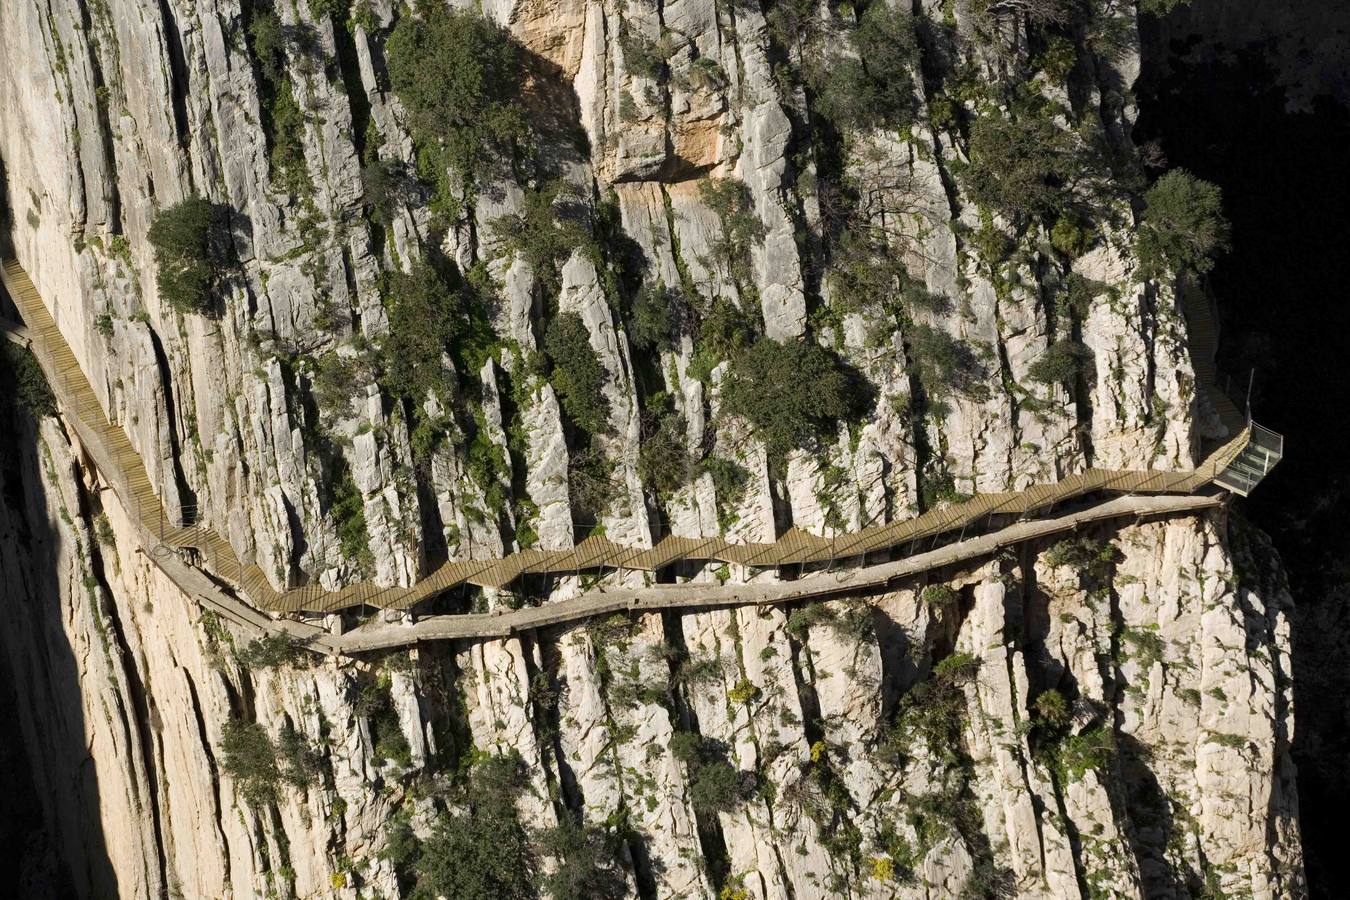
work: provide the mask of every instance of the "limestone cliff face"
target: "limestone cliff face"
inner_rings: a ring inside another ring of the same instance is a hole
[[[1220,513],[1131,526],[1095,536],[1119,548],[1105,564],[1085,564],[1060,546],[1027,548],[965,571],[944,572],[865,601],[834,601],[806,612],[739,610],[612,621],[459,650],[430,648],[363,663],[293,661],[275,668],[241,666],[243,641],[176,591],[131,541],[109,492],[93,492],[58,424],[47,419],[4,486],[5,652],[18,679],[19,721],[69,881],[84,896],[400,896],[400,881],[385,851],[396,818],[425,828],[449,760],[468,749],[520,753],[531,775],[521,819],[545,827],[570,807],[591,823],[627,821],[627,841],[618,859],[628,883],[645,896],[711,896],[713,877],[753,897],[990,895],[1187,897],[1214,890],[1268,898],[1298,895],[1301,883],[1290,742],[1289,601],[1276,560],[1262,539]],[[293,728],[312,744],[314,775],[258,803],[222,767],[222,730],[243,715],[277,738]],[[673,733],[692,730],[727,747],[729,761],[757,785],[735,808],[710,812],[695,807],[690,765],[672,755]],[[1047,733],[1035,699],[1052,690],[1072,699],[1062,734]]]
[[[792,525],[823,535],[904,517],[959,493],[1018,489],[1096,467],[1186,469],[1217,425],[1196,394],[1184,323],[1169,287],[1137,279],[1129,192],[1133,10],[1101,3],[1052,50],[1029,20],[958,1],[893,11],[914,21],[906,124],[851,126],[835,154],[819,137],[825,101],[791,72],[850,59],[853,9],[703,3],[498,2],[482,6],[524,49],[531,84],[521,100],[539,150],[523,169],[443,212],[386,68],[389,35],[405,11],[392,2],[14,1],[0,7],[0,46],[14,62],[0,81],[0,138],[13,244],[114,419],[128,431],[168,508],[207,519],[277,584],[411,583],[441,558],[493,558],[528,544],[563,549],[598,522],[613,541],[641,546],[666,533],[770,540]],[[1287,595],[1270,548],[1219,513],[1130,526],[1069,546],[1035,547],[885,594],[805,609],[742,609],[583,624],[507,641],[439,645],[358,661],[269,660],[164,578],[55,419],[20,432],[1,510],[6,653],[17,682],[18,717],[64,874],[79,896],[398,896],[411,890],[390,837],[404,826],[426,839],[460,760],[515,751],[530,774],[516,805],[523,826],[541,831],[573,816],[616,837],[615,869],[627,892],[647,897],[1018,896],[1291,896],[1301,883],[1291,764]],[[658,351],[634,347],[634,284],[620,258],[640,260],[639,284],[675,290],[690,317],[729,301],[774,340],[808,339],[834,348],[870,381],[878,402],[866,418],[782,462],[721,405],[727,362],[707,358],[698,328],[682,328]],[[390,402],[369,356],[391,329],[384,279],[435,250],[487,296],[488,352],[418,406]],[[1029,226],[971,185],[970,122],[1006,114],[1012,85],[1046,114],[1062,157],[1093,162],[1054,182],[1082,215]],[[181,315],[158,295],[148,229],[156,210],[196,193],[228,211],[231,271],[215,316]],[[610,496],[600,506],[578,495],[582,452],[554,385],[534,373],[546,319],[575,312],[604,373],[607,424],[583,453],[603,457]],[[839,206],[935,301],[900,322],[839,297]],[[503,227],[550,184],[579,206],[595,241],[543,264]],[[639,474],[658,394],[679,414],[697,475],[659,496]],[[227,731],[252,721],[290,754],[289,778],[262,791],[226,771]],[[276,74],[264,74],[251,24],[274,14],[286,36],[279,63],[298,114],[288,181],[277,156]],[[694,733],[740,775],[733,802],[708,804],[680,736]],[[920,337],[945,334],[959,370],[940,393],[921,375]],[[1038,381],[1035,364],[1061,342],[1082,344],[1084,377]],[[733,241],[727,210],[703,185],[741,182],[753,238]],[[344,403],[323,400],[324,369],[347,362]],[[377,217],[370,184],[377,169],[399,183]],[[711,567],[679,577],[706,581],[773,576]],[[545,603],[584,588],[568,577],[549,584]],[[745,489],[728,484],[714,460],[741,466]],[[428,454],[417,427],[430,421],[442,435]]]
[[[546,285],[500,233],[503,217],[520,210],[525,191],[514,181],[495,183],[452,221],[434,220],[416,183],[392,192],[387,227],[371,224],[362,169],[387,165],[414,182],[413,144],[382,60],[394,13],[386,2],[356,3],[350,21],[279,2],[273,11],[291,38],[283,72],[301,112],[294,132],[304,188],[283,188],[262,96],[277,89],[264,79],[247,34],[265,4],[77,5],[7,4],[0,34],[16,65],[0,87],[14,246],[115,418],[127,428],[170,510],[187,503],[282,586],[312,577],[336,585],[360,573],[340,541],[332,496],[346,488],[358,494],[371,575],[384,584],[410,584],[442,545],[452,557],[497,556],[524,525],[547,546],[568,545],[580,502],[569,495],[564,427],[552,387],[518,374],[512,399],[493,386],[537,351]],[[998,115],[979,85],[1033,65],[1016,21],[996,54],[974,38],[993,26],[938,9],[919,12],[912,127],[855,129],[843,171],[822,173],[808,138],[812,106],[769,59],[784,52],[759,10],[687,3],[665,8],[540,3],[487,9],[518,37],[538,78],[524,102],[538,125],[541,158],[529,187],[551,173],[588,205],[617,203],[618,229],[646,284],[680,291],[692,309],[718,296],[748,309],[774,339],[807,334],[838,348],[870,378],[879,398],[871,421],[824,453],[790,461],[787,477],[772,484],[763,454],[729,422],[715,421],[717,378],[690,374],[696,346],[687,333],[643,366],[648,384],[640,390],[627,330],[604,273],[579,249],[562,267],[555,308],[581,314],[606,372],[612,426],[601,450],[621,491],[597,517],[618,540],[644,542],[653,516],[683,535],[716,531],[716,504],[734,506],[736,535],[766,540],[783,520],[819,532],[828,518],[845,526],[905,517],[931,483],[966,492],[1018,488],[1088,466],[1188,468],[1202,425],[1180,316],[1166,291],[1133,281],[1127,196],[1098,185],[1113,172],[1087,169],[1067,191],[1096,212],[1097,240],[1073,261],[1051,249],[1045,229],[1017,227],[964,190],[967,147],[952,126],[931,124],[923,87],[945,70],[944,116],[963,90],[972,115]],[[460,401],[478,413],[454,427],[428,464],[418,463],[404,410],[381,401],[371,369],[353,363],[346,407],[323,408],[314,398],[323,363],[381,339],[388,328],[379,273],[407,268],[430,245],[467,270],[484,265],[492,291],[493,360]],[[853,227],[878,233],[947,311],[917,315],[962,346],[963,388],[923,409],[905,362],[913,340],[902,328],[879,343],[876,312],[836,310],[819,236],[838,226],[839,189],[858,194]],[[147,229],[155,211],[196,192],[229,209],[231,253],[238,263],[217,317],[179,316],[157,294]],[[1084,46],[1066,85],[1040,72],[1030,83],[1054,117],[1065,157],[1130,153],[1125,92],[1136,68],[1128,45],[1099,58]],[[707,474],[652,511],[635,477],[641,409],[657,389],[685,416],[691,448],[735,459],[749,470],[749,491],[722,498]],[[492,478],[465,476],[477,421],[519,472],[526,486],[510,509],[491,509]],[[1035,381],[1031,367],[1051,344],[1072,337],[1087,349],[1096,377],[1072,390]],[[759,239],[732,242],[700,186],[723,177],[744,182]],[[1112,287],[1081,306],[1076,322],[1057,309],[1074,273]],[[631,60],[638,36],[667,54],[659,81]],[[822,13],[816,55],[844,46],[842,17]],[[1093,28],[1132,29],[1129,15],[1107,8]],[[734,242],[740,259],[734,272],[721,248]],[[583,133],[582,153],[564,141]]]

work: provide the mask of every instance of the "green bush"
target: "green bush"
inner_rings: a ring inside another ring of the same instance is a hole
[[[915,100],[911,72],[917,60],[917,44],[912,15],[907,11],[885,1],[869,4],[851,38],[858,56],[835,56],[822,71],[817,86],[816,110],[842,129],[861,129],[877,127],[902,128],[913,118]]]
[[[1054,689],[1048,689],[1038,694],[1034,702],[1036,717],[1042,724],[1051,729],[1060,729],[1067,725],[1070,719],[1071,709],[1069,703],[1062,693]]]
[[[589,433],[596,434],[609,431],[609,402],[602,392],[609,376],[591,346],[589,331],[578,313],[568,312],[559,315],[550,322],[545,335],[544,350],[551,364],[550,380],[566,413],[574,424]]]
[[[1148,668],[1159,662],[1165,662],[1167,645],[1163,638],[1152,630],[1123,627],[1120,636],[1123,641],[1129,643],[1136,651],[1144,667]]]
[[[396,204],[404,202],[406,177],[402,163],[394,160],[377,160],[361,169],[361,174],[363,194],[362,199],[369,212],[370,222],[385,228],[393,222]]]
[[[397,717],[391,715],[381,720],[376,743],[374,749],[374,755],[377,760],[385,760],[405,769],[412,765],[411,747],[398,722]]]
[[[1159,278],[1187,271],[1206,273],[1212,269],[1214,256],[1229,248],[1230,229],[1222,210],[1222,195],[1219,186],[1197,178],[1184,169],[1175,169],[1164,174],[1145,195],[1145,207],[1137,234],[1136,248],[1141,274],[1146,278]]]
[[[829,606],[820,602],[810,603],[792,611],[789,615],[785,627],[786,632],[800,643],[805,641],[809,632],[812,627],[830,622],[834,616]]]
[[[222,736],[222,769],[238,783],[241,793],[249,803],[262,804],[275,800],[277,784],[281,775],[274,744],[260,724],[231,718],[224,726]]]
[[[722,402],[727,412],[744,418],[753,425],[772,456],[780,458],[793,449],[811,446],[820,438],[829,438],[839,422],[856,420],[870,407],[870,391],[860,375],[836,355],[814,343],[799,341],[782,344],[767,338],[762,338],[748,349],[733,358],[727,379],[722,387]]]
[[[425,259],[416,259],[410,273],[392,272],[386,275],[385,294],[388,302],[389,330],[382,340],[380,350],[383,373],[382,384],[393,396],[418,402],[429,393],[448,389],[448,374],[442,358],[466,329],[465,299],[431,262]]]
[[[961,743],[961,727],[966,715],[966,696],[962,687],[976,674],[980,661],[969,654],[954,652],[936,663],[928,676],[900,698],[896,708],[894,724],[887,735],[882,750],[885,755],[902,755],[914,752],[916,743],[924,745],[928,752],[949,763],[955,762],[959,758]]]
[[[1067,204],[1069,186],[1079,172],[1071,137],[1046,116],[1040,115],[1012,119],[997,115],[987,115],[976,119],[971,127],[969,142],[970,163],[965,169],[965,187],[975,201],[997,210],[1013,219],[1054,218]]]
[[[959,595],[957,591],[948,585],[943,584],[927,585],[921,593],[921,599],[927,606],[938,609],[945,609],[955,606],[959,599]]]
[[[679,731],[672,734],[669,745],[672,756],[677,760],[687,764],[696,763],[702,758],[703,748],[703,738],[695,732]]]
[[[585,446],[575,451],[570,455],[568,473],[569,495],[574,511],[591,516],[597,520],[607,510],[617,488],[613,476],[614,464],[598,448]]]
[[[410,817],[405,806],[389,820],[384,846],[379,855],[390,861],[397,875],[399,885],[406,894],[415,882],[415,870],[422,851],[421,841],[412,828],[409,821]]]
[[[729,812],[739,807],[747,799],[741,775],[731,764],[720,758],[698,764],[692,774],[690,789],[690,802],[697,811],[705,813]]]
[[[1119,549],[1113,543],[1097,541],[1089,538],[1065,539],[1057,543],[1044,553],[1043,559],[1046,565],[1053,567],[1068,566],[1082,574],[1098,577],[1104,577],[1121,557]]]
[[[295,97],[292,78],[287,69],[287,47],[299,38],[313,44],[312,29],[302,26],[288,27],[283,25],[270,0],[257,0],[250,5],[251,13],[248,29],[249,43],[258,66],[262,121],[262,126],[267,142],[272,181],[288,193],[299,195],[313,189],[304,154],[303,137],[306,125],[304,114]]]
[[[671,754],[688,768],[691,803],[697,811],[708,814],[735,810],[748,797],[752,786],[747,778],[725,759],[725,746],[692,732],[676,732],[670,741]]]
[[[100,511],[97,515],[95,521],[94,531],[99,544],[111,550],[115,549],[116,541],[116,536],[108,518],[106,512]]]
[[[809,0],[780,0],[768,6],[764,14],[769,33],[773,41],[790,50],[800,50],[815,43],[822,30],[822,18],[819,13],[819,8]]]
[[[932,671],[935,678],[951,684],[960,684],[964,683],[974,676],[979,666],[979,659],[968,653],[960,652],[950,654],[935,664]]]
[[[1190,0],[1139,0],[1139,12],[1158,17],[1164,16],[1180,6],[1189,5]]]
[[[1115,744],[1112,732],[1101,726],[1095,726],[1080,734],[1065,736],[1053,749],[1053,760],[1062,780],[1079,780],[1090,769],[1101,771],[1110,767],[1115,757]]]
[[[314,358],[310,383],[311,393],[320,410],[339,416],[349,416],[354,403],[364,399],[365,389],[371,374],[369,359],[365,354],[347,355],[334,351],[327,351]]]
[[[656,428],[649,431],[644,437],[639,450],[638,473],[643,484],[661,497],[672,494],[691,481],[696,473],[696,462],[686,446],[686,422],[683,416],[677,413],[668,413],[660,419]]]
[[[1064,339],[1051,344],[1028,368],[1028,376],[1031,380],[1044,384],[1064,384],[1071,383],[1082,373],[1090,367],[1093,358],[1091,350],[1076,340]]]
[[[287,783],[298,789],[304,789],[314,784],[319,777],[320,765],[320,756],[304,736],[288,723],[282,726],[276,746],[276,754],[282,774]]]
[[[729,85],[729,79],[725,70],[720,63],[710,57],[702,56],[690,62],[688,73],[688,83],[693,89],[710,92],[723,90]]]
[[[551,182],[538,189],[528,189],[523,193],[520,211],[493,220],[492,227],[502,237],[506,250],[521,254],[535,274],[552,293],[559,288],[561,267],[574,250],[584,245],[591,236],[580,218],[581,212],[575,199],[561,182]]]
[[[1064,83],[1077,64],[1077,49],[1073,41],[1065,37],[1059,35],[1050,38],[1044,51],[1036,61],[1036,65],[1044,72],[1051,82],[1058,84]]]
[[[931,399],[942,399],[955,391],[978,398],[986,389],[979,379],[983,377],[983,372],[969,347],[946,332],[925,323],[915,323],[906,328],[906,341],[910,371],[916,376]]]
[[[657,41],[651,39],[640,33],[634,31],[625,23],[621,23],[618,38],[625,68],[631,74],[658,81],[665,72],[666,60]]]
[[[534,897],[535,854],[530,850],[527,834],[518,817],[515,802],[527,784],[519,756],[491,756],[475,764],[460,792],[461,809],[441,814],[415,863],[416,876],[415,899],[424,900],[443,896],[463,900],[514,900]]]
[[[349,13],[351,0],[308,0],[308,6],[312,14],[317,18],[330,17],[340,21],[345,19]]]
[[[207,199],[193,195],[176,204],[158,211],[153,218],[147,235],[155,253],[158,292],[174,309],[182,313],[206,314],[213,309],[215,302],[213,292],[222,267],[218,263],[218,255],[214,246],[216,233],[220,226],[220,217],[217,210]]]
[[[700,318],[694,358],[690,365],[690,375],[705,382],[710,378],[712,369],[722,362],[735,356],[753,344],[758,331],[756,320],[731,301],[718,296],[707,304]]]
[[[1074,317],[1081,321],[1090,313],[1092,305],[1096,298],[1106,293],[1108,289],[1107,285],[1086,278],[1077,273],[1071,273],[1062,285],[1055,299],[1056,314],[1065,317]]]
[[[0,344],[0,402],[11,409],[22,408],[35,418],[54,416],[57,411],[56,401],[44,374],[32,351],[3,340]]]
[[[741,465],[733,460],[711,456],[704,459],[699,465],[700,470],[710,475],[713,485],[719,520],[719,526],[725,531],[735,520],[734,509],[744,497],[748,489],[751,473]]]
[[[750,257],[752,249],[762,243],[767,230],[754,209],[753,197],[747,185],[737,178],[704,179],[699,185],[700,199],[718,217],[721,235],[712,242],[713,255],[723,266],[734,282],[739,285],[748,285],[751,281]]]
[[[356,562],[360,565],[368,565],[372,560],[369,548],[369,534],[364,512],[364,500],[347,467],[341,464],[332,481],[332,500],[330,509],[338,536],[340,549],[344,558]]]
[[[525,78],[520,51],[505,31],[475,11],[451,9],[442,3],[421,4],[417,14],[402,16],[388,41],[386,56],[392,87],[408,111],[418,145],[468,179],[514,143],[527,140],[528,132],[519,102],[519,92]]]
[[[358,715],[365,717],[374,747],[374,757],[377,762],[392,762],[403,768],[411,766],[411,748],[401,726],[391,695],[391,682],[386,672],[380,672],[373,676],[363,672],[358,678],[358,689],[353,706]]]
[[[628,323],[628,332],[634,349],[654,351],[668,350],[675,346],[677,337],[676,324],[683,306],[682,298],[678,291],[667,288],[659,279],[656,283],[644,283],[634,299]]]
[[[860,230],[849,230],[842,234],[834,247],[831,266],[827,274],[831,307],[845,314],[877,309],[905,320],[917,311],[944,312],[948,305],[946,299],[929,291],[925,285],[910,274],[901,257],[882,241]]]
[[[305,659],[305,650],[288,634],[271,634],[251,641],[237,653],[238,662],[246,669],[273,668],[292,665]]]
[[[617,862],[619,842],[599,828],[577,824],[571,817],[565,815],[559,819],[559,824],[542,835],[539,842],[543,852],[557,861],[556,868],[542,877],[540,885],[542,894],[554,900],[619,900],[627,896],[627,883]]]
[[[1091,231],[1083,226],[1076,218],[1066,215],[1061,215],[1056,221],[1051,231],[1050,238],[1051,245],[1061,253],[1070,258],[1076,258],[1086,252],[1090,245],[1092,238]]]

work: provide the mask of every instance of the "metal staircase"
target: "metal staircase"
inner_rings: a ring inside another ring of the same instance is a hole
[[[1234,493],[1247,497],[1282,457],[1284,440],[1282,435],[1252,421],[1249,425],[1249,439],[1238,454],[1224,467],[1214,479],[1215,483]]]

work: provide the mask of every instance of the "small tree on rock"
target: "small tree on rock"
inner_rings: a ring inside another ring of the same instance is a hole
[[[1222,212],[1222,195],[1219,187],[1196,177],[1184,169],[1175,169],[1164,174],[1145,195],[1145,208],[1137,236],[1136,249],[1142,277],[1153,279],[1174,275],[1187,270],[1203,274],[1213,269],[1213,257],[1229,248],[1230,227]]]
[[[381,346],[385,387],[396,396],[419,400],[432,390],[443,385],[447,375],[443,357],[456,337],[463,333],[465,321],[463,299],[431,262],[417,259],[409,273],[395,272],[387,275],[386,292],[389,303],[389,330]]]
[[[591,346],[589,331],[578,313],[566,312],[559,315],[549,324],[544,341],[545,351],[552,365],[550,380],[558,394],[562,406],[575,425],[592,434],[601,433],[609,429],[609,403],[602,390],[609,376]]]
[[[218,211],[208,200],[195,195],[156,213],[147,234],[155,253],[159,294],[179,313],[207,314],[214,307],[214,288],[222,269],[214,238],[220,224]]]
[[[528,131],[518,100],[521,85],[525,82],[520,50],[503,29],[475,11],[452,9],[441,3],[421,3],[416,14],[401,16],[388,42],[386,55],[392,88],[410,112],[414,134],[423,153],[429,153],[437,163],[450,166],[463,178],[470,178],[511,146],[528,138]]]
[[[744,418],[754,425],[772,456],[782,456],[793,449],[806,447],[835,428],[839,422],[856,418],[869,406],[870,395],[862,376],[831,352],[816,344],[800,341],[783,344],[768,338],[761,338],[745,351],[733,358],[728,380],[723,385],[722,397],[726,410]]]

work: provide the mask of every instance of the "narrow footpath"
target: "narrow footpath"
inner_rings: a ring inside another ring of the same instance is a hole
[[[449,562],[410,587],[384,587],[366,581],[329,592],[314,584],[278,592],[254,563],[241,560],[228,541],[207,524],[175,524],[164,509],[141,460],[122,428],[113,424],[27,273],[16,260],[5,260],[0,276],[25,325],[5,324],[5,337],[29,347],[46,375],[63,415],[84,453],[115,492],[137,529],[141,545],[164,573],[204,607],[246,628],[289,636],[325,653],[343,653],[388,648],[429,640],[498,638],[517,632],[620,611],[774,603],[877,590],[901,577],[983,556],[1009,544],[1043,537],[1103,519],[1189,513],[1221,504],[1220,487],[1246,493],[1278,459],[1283,445],[1269,432],[1243,419],[1227,398],[1213,388],[1213,333],[1208,310],[1187,310],[1197,377],[1233,438],[1214,448],[1193,471],[1119,471],[1090,469],[1051,484],[1035,485],[1023,491],[985,494],[904,520],[825,539],[794,528],[770,544],[733,544],[721,538],[666,537],[650,547],[625,547],[595,536],[566,551],[522,550],[503,558]],[[463,583],[501,589],[527,574],[572,574],[609,568],[652,572],[680,560],[719,561],[763,569],[854,562],[851,568],[761,584],[715,585],[692,583],[624,590],[594,589],[568,600],[494,614],[432,615],[407,624],[369,623],[342,635],[332,635],[314,625],[271,614],[327,613],[360,606],[403,610]],[[985,534],[891,562],[864,566],[867,555],[990,525],[998,517],[1020,520]],[[1068,516],[1027,521],[1035,512],[1097,494],[1115,495]]]

